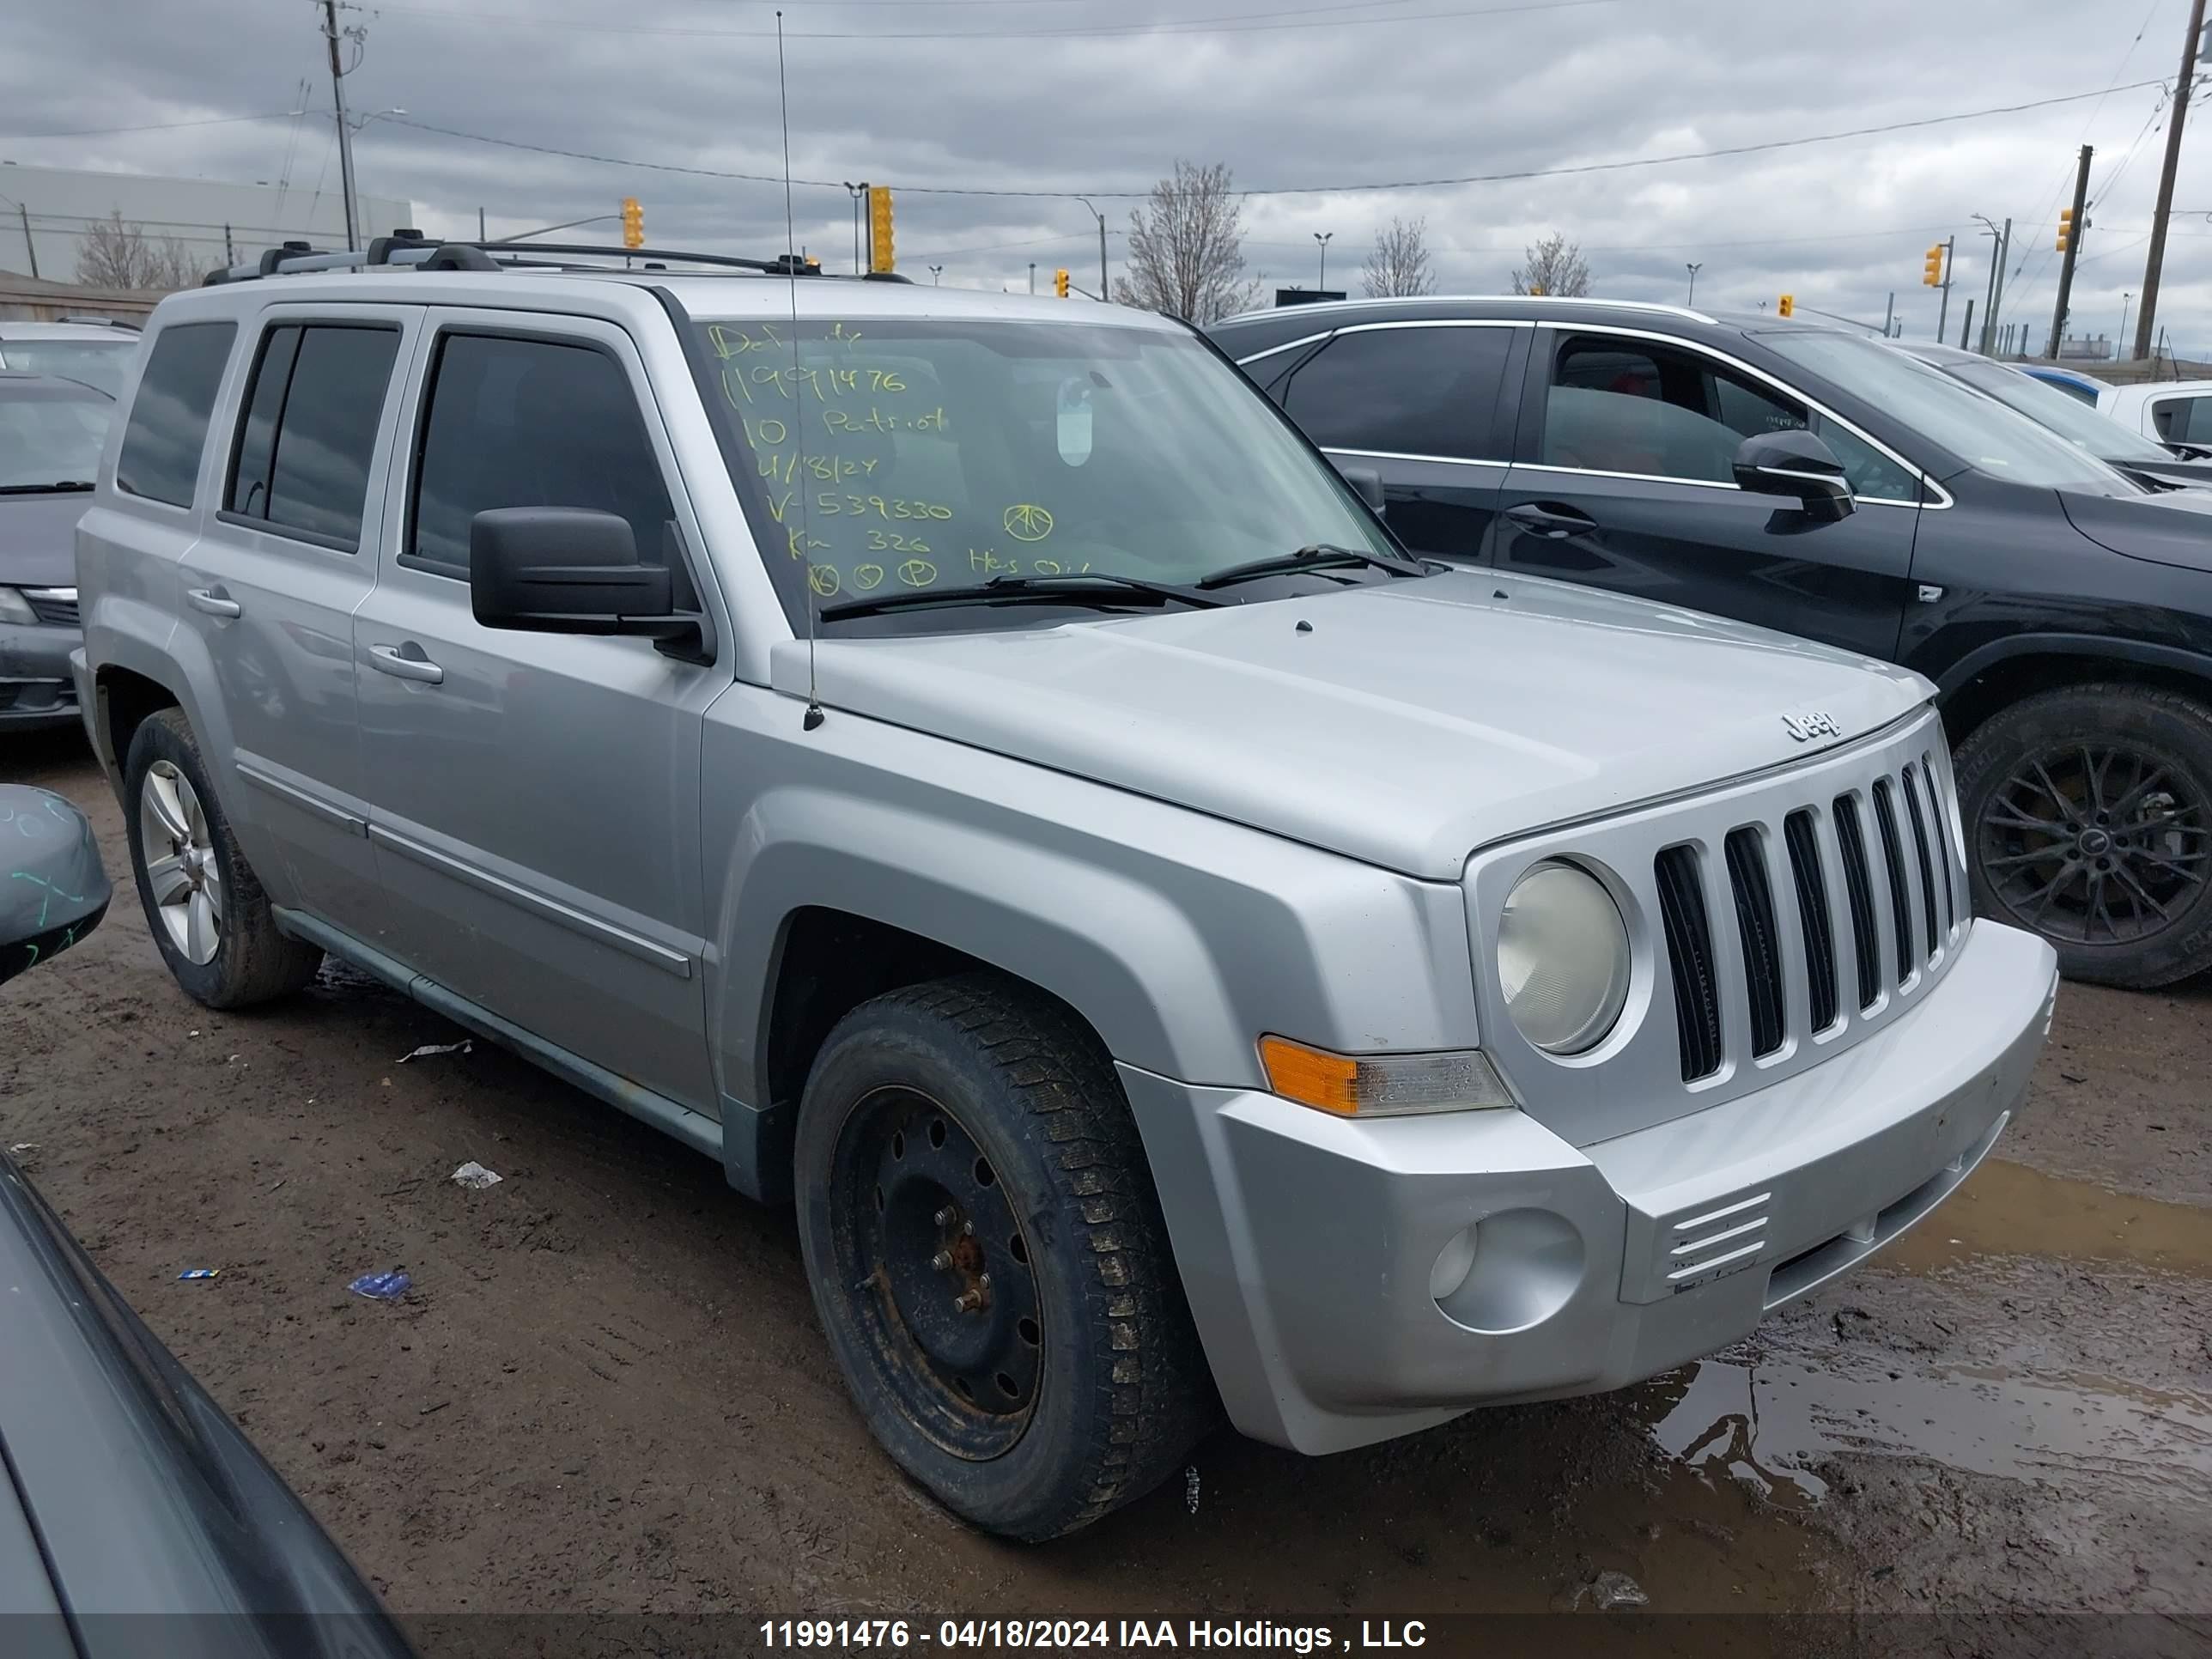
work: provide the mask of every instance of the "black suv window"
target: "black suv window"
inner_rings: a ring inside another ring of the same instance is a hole
[[[1510,328],[1421,325],[1352,330],[1340,334],[1291,374],[1286,388],[1270,388],[1292,417],[1318,447],[1460,459],[1504,460],[1504,447],[1492,443],[1495,401],[1514,333]]]
[[[320,544],[351,550],[358,548],[376,435],[398,349],[399,331],[387,325],[278,325],[266,333],[248,390],[225,506],[228,511]]]
[[[2154,404],[2153,422],[2160,438],[2169,441],[2199,443],[2212,442],[2212,397],[2171,398]]]
[[[132,404],[117,465],[117,486],[128,493],[181,507],[191,506],[201,456],[222,375],[236,331],[234,323],[171,325],[155,336]]]
[[[1569,336],[1558,347],[1547,404],[1540,459],[1549,465],[1696,482],[1732,483],[1734,455],[1745,438],[1767,432],[1811,428],[1835,453],[1856,494],[1873,499],[1911,501],[1917,488],[1910,473],[1838,422],[1812,413],[1805,404],[1703,354],[1647,340],[1596,336]]]
[[[632,387],[619,363],[594,346],[451,331],[437,348],[416,478],[412,536],[403,562],[466,580],[471,520],[480,510],[547,505],[612,512],[630,520],[641,562],[660,562],[672,507]]]

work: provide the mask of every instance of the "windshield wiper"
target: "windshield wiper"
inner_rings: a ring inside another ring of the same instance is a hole
[[[62,480],[58,482],[0,485],[0,494],[51,493],[90,491],[95,487],[93,482],[86,480]]]
[[[1227,568],[1200,580],[1194,586],[1202,591],[1269,575],[1349,566],[1368,566],[1405,576],[1430,574],[1427,567],[1418,561],[1355,550],[1326,543],[1309,544],[1287,554],[1267,557]]]
[[[917,589],[848,600],[823,607],[818,614],[825,621],[932,605],[1010,603],[1054,603],[1107,607],[1141,599],[1161,604],[1173,602],[1209,609],[1233,603],[1189,587],[1109,573],[1090,572],[1035,576],[1000,575],[976,584]]]

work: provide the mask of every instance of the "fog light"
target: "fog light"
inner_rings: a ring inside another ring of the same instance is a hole
[[[1553,1317],[1572,1301],[1583,1281],[1586,1257],[1580,1233],[1565,1217],[1549,1211],[1523,1208],[1492,1214],[1456,1232],[1437,1257],[1429,1278],[1432,1297],[1444,1316],[1463,1328],[1486,1334],[1503,1334],[1528,1329]]]

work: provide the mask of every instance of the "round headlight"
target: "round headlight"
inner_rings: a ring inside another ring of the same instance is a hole
[[[1595,877],[1570,863],[1547,860],[1525,872],[1509,893],[1497,930],[1497,963],[1508,1012],[1525,1039],[1549,1054],[1573,1054],[1594,1047],[1612,1030],[1624,1008],[1630,979],[1631,950],[1626,927],[1613,898]]]

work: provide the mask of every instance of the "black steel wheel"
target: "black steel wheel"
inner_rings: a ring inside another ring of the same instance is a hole
[[[869,1287],[856,1306],[880,1380],[909,1418],[946,1452],[971,1460],[999,1456],[1029,1427],[1040,1376],[1044,1332],[1029,1244],[990,1160],[953,1109],[915,1090],[886,1086],[857,1103],[836,1140],[829,1196],[841,1278]]]
[[[2160,986],[2212,965],[2212,715],[2195,702],[2171,693],[2124,686],[2093,686],[2046,693],[2003,711],[1973,732],[1958,756],[1961,798],[1978,905],[1984,914],[2039,933],[2056,945],[2069,975],[2137,987]]]
[[[832,1030],[809,1072],[793,1152],[800,1237],[816,1306],[838,1365],[872,1431],[901,1468],[957,1513],[989,1529],[1028,1540],[1060,1536],[1148,1492],[1173,1471],[1218,1410],[1137,1131],[1114,1069],[1095,1036],[1061,1004],[1019,982],[982,972],[887,993],[854,1008]]]

